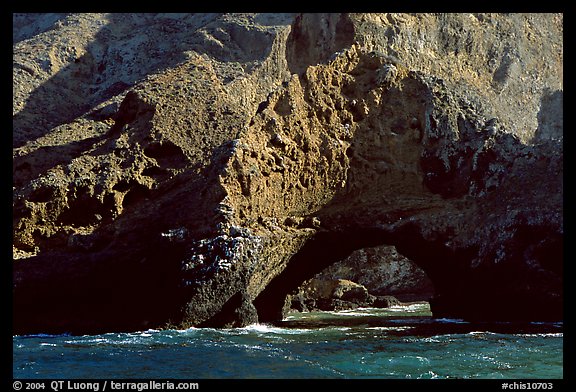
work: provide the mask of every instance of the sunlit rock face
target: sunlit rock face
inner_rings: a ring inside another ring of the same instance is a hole
[[[558,320],[562,318],[563,232],[563,67],[562,14],[15,14],[13,36],[13,251],[14,333],[59,332],[84,333],[175,326],[235,326],[281,319],[287,295],[320,271],[360,250],[389,245],[423,269],[434,287],[433,315],[486,320]]]

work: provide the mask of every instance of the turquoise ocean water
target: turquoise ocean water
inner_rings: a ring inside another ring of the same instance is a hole
[[[178,379],[245,378],[291,378],[321,379],[332,378],[437,379],[454,378],[469,379],[563,379],[563,323],[530,323],[524,324],[496,323],[486,324],[431,318],[427,304],[414,304],[409,306],[386,309],[358,309],[354,311],[297,313],[274,325],[254,325],[239,329],[222,329],[152,330],[130,333],[113,333],[89,336],[45,335],[13,336],[13,378],[99,379],[124,378]]]

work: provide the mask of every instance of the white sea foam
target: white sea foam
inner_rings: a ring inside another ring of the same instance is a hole
[[[352,312],[352,311],[344,313],[334,311],[336,312],[328,312],[328,313],[339,316],[350,317],[369,316],[374,315],[374,314],[362,312]]]
[[[407,330],[414,329],[414,327],[408,326],[393,327],[389,326],[379,326],[375,327],[367,327],[366,329],[374,330],[393,331],[402,331]]]
[[[173,330],[177,333],[183,334],[193,332],[199,329],[195,327],[189,327],[191,328],[183,329],[179,329]]]
[[[267,324],[262,324],[256,323],[258,324],[252,324],[248,326],[238,329],[239,331],[254,332],[258,333],[275,334],[296,334],[307,333],[311,331],[308,329],[286,328],[272,326]]]
[[[496,335],[498,334],[493,332],[487,331],[472,331],[467,334],[474,335]]]
[[[413,311],[413,307],[411,310],[407,305],[406,307],[402,306],[391,306],[393,307],[383,308],[388,312],[408,312]]]
[[[385,308],[386,310],[399,311],[411,312],[429,310],[430,308],[429,304],[427,303],[412,303],[414,304],[404,305],[399,305],[393,306],[389,308]]]
[[[430,371],[427,372],[420,375],[415,378],[419,379],[436,379],[441,378],[438,374],[430,370]]]
[[[381,314],[382,313],[382,309],[378,308],[358,308],[354,309],[337,311],[331,311],[325,312],[332,315],[343,316],[376,316]]]
[[[436,335],[438,336],[428,337],[409,337],[405,338],[405,341],[413,343],[418,343],[422,342],[427,343],[441,343],[444,341],[438,338],[440,338],[444,336],[450,336],[448,335]]]
[[[429,307],[428,303],[415,303],[408,305],[400,305],[387,308],[361,307],[353,309],[334,311],[319,311],[307,313],[298,313],[289,315],[284,318],[285,321],[294,320],[315,319],[318,317],[330,317],[334,316],[339,317],[371,317],[390,316],[390,314],[402,313],[429,312]]]
[[[118,343],[111,339],[102,337],[103,338],[99,338],[93,337],[89,335],[85,335],[80,338],[72,340],[68,340],[64,341],[64,343],[69,345],[80,344],[101,344]]]
[[[430,361],[428,358],[420,356],[404,355],[400,357],[404,359],[415,359],[420,362],[423,363],[430,363]]]
[[[548,337],[563,338],[563,333],[535,333],[533,334],[514,334],[514,336],[525,337]]]

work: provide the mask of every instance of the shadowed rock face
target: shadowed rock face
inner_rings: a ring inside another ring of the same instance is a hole
[[[49,332],[87,333],[169,326],[238,326],[281,318],[287,294],[325,268],[360,249],[389,245],[424,269],[436,289],[431,308],[435,316],[487,320],[558,320],[562,318],[563,173],[562,114],[562,15],[547,14],[420,15],[136,14],[29,15],[30,23],[14,23],[14,139],[13,162],[14,333]]]

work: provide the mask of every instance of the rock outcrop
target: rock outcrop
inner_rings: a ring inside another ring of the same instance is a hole
[[[13,119],[13,250],[14,333],[49,332],[87,333],[169,326],[235,326],[281,319],[287,295],[320,271],[357,250],[389,244],[424,270],[436,288],[431,306],[434,316],[489,320],[557,320],[562,318],[563,230],[562,15],[552,14],[75,14],[14,14]]]
[[[374,297],[370,295],[367,289],[363,286],[357,283],[347,280],[342,279],[326,280],[317,279],[313,278],[305,282],[301,289],[296,296],[298,301],[297,306],[303,309],[296,309],[302,311],[319,309],[322,310],[338,310],[358,307],[363,305],[368,306],[374,302]]]
[[[362,248],[354,251],[347,257],[333,264],[315,276],[315,279],[323,280],[346,279],[363,285],[371,294],[380,296],[387,295],[393,295],[404,301],[428,301],[434,294],[433,284],[422,269],[415,263],[398,253],[393,246],[377,246],[379,247]]]
[[[369,292],[367,288],[362,285],[352,281],[344,279],[329,279],[313,278],[304,282],[297,292],[288,295],[287,298],[284,311],[287,313],[293,311],[303,312],[319,310],[326,311],[335,311],[351,309],[355,309],[359,307],[365,307],[388,308],[394,306],[401,306],[404,304],[394,296],[386,295],[374,295]]]

